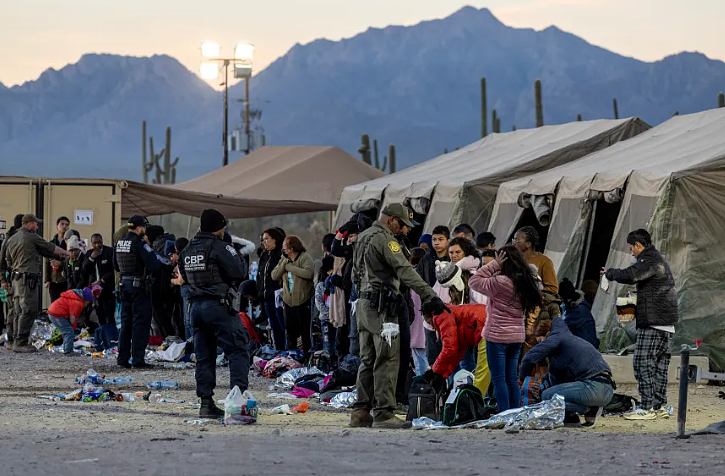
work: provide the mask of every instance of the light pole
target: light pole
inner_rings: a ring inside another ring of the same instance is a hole
[[[245,116],[245,131],[247,143],[245,150],[245,155],[249,154],[251,141],[249,119],[249,83],[252,73],[252,63],[254,46],[249,44],[237,44],[234,49],[234,58],[221,57],[219,44],[212,42],[204,42],[201,47],[202,56],[207,60],[201,63],[200,72],[203,79],[217,79],[219,76],[220,64],[224,71],[224,107],[223,130],[223,166],[228,165],[228,68],[231,63],[234,68],[234,78],[245,79],[245,93],[246,97]]]

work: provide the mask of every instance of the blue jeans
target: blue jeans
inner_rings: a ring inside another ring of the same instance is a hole
[[[519,407],[521,390],[518,381],[518,361],[522,344],[518,343],[507,344],[490,342],[486,341],[486,345],[488,362],[494,387],[494,394],[496,399],[499,412]]]
[[[614,391],[611,385],[603,382],[588,380],[559,384],[550,387],[542,392],[542,400],[550,400],[556,393],[565,398],[565,408],[567,412],[574,412],[580,414],[585,414],[589,409],[589,407],[602,407],[608,404],[613,397]]]
[[[349,353],[356,356],[360,356],[360,348],[358,332],[357,321],[357,317],[356,312],[350,312],[349,337]]]
[[[336,348],[335,344],[336,332],[336,328],[327,321],[321,321],[321,325],[323,337],[323,350],[329,352],[331,356],[336,355]]]
[[[272,331],[274,344],[275,349],[279,351],[287,350],[286,345],[284,313],[283,308],[276,308],[274,299],[268,301],[264,301],[264,308]]]
[[[65,354],[72,354],[74,351],[73,342],[74,344],[75,333],[73,327],[68,319],[56,317],[49,315],[48,317],[53,325],[62,333],[63,337],[63,350]]]
[[[426,354],[426,350],[424,349],[412,348],[412,354],[415,366],[416,376],[421,375],[427,371],[429,367]]]
[[[185,332],[185,338],[187,341],[194,335],[193,326],[191,320],[190,306],[188,304],[188,293],[189,285],[185,284],[180,286],[180,294],[182,298],[183,306],[182,312],[183,316],[183,320]]]

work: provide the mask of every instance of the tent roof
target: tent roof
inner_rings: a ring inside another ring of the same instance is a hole
[[[197,178],[172,186],[174,190],[216,194],[227,197],[280,201],[278,214],[295,213],[301,202],[308,202],[326,206],[324,210],[332,210],[336,208],[342,191],[346,186],[381,177],[385,174],[336,147],[300,146],[266,146],[224,167]],[[296,205],[289,207],[284,203],[294,201]]]
[[[483,183],[490,179],[495,179],[514,171],[525,172],[527,165],[533,165],[537,170],[543,165],[541,161],[551,161],[553,166],[560,165],[557,151],[606,135],[620,134],[632,126],[647,127],[637,118],[630,119],[581,121],[561,125],[547,126],[504,133],[492,134],[463,148],[437,157],[397,173],[351,187],[351,189],[373,189],[384,188],[389,185],[394,189],[409,186],[414,183],[469,184]]]
[[[725,159],[725,107],[697,113],[674,117],[662,124],[633,138],[626,140],[567,164],[503,184],[502,189],[513,191],[531,193],[553,193],[558,182],[564,178],[584,178],[596,175],[596,190],[609,190],[621,185],[634,170],[639,171],[652,178],[662,178],[676,172],[704,167],[714,162]]]
[[[171,213],[180,213],[191,216],[199,216],[204,209],[213,208],[224,214],[226,218],[246,218],[331,210],[331,206],[327,204],[295,200],[264,200],[241,198],[204,193],[177,190],[168,186],[147,184],[131,181],[123,181],[122,202],[121,213],[122,217],[127,217],[137,214],[147,216]]]

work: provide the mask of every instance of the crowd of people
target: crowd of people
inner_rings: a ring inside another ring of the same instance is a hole
[[[277,351],[300,349],[307,361],[321,352],[335,365],[349,355],[360,357],[357,416],[352,419],[353,426],[366,426],[373,401],[386,413],[407,406],[411,376],[419,376],[439,390],[461,369],[473,373],[473,385],[495,402],[499,411],[520,407],[524,377],[541,376],[544,399],[556,393],[566,396],[567,417],[576,423],[580,414],[591,426],[616,389],[611,370],[598,351],[599,342],[591,309],[599,283],[585,280],[580,291],[567,278],[559,282],[553,263],[538,247],[539,235],[534,227],[519,228],[510,243],[501,243],[489,232],[476,233],[469,224],[435,226],[412,244],[409,237],[416,224],[404,206],[397,204],[378,221],[360,212],[318,244],[323,257],[315,261],[302,240],[278,227],[265,229],[258,244],[226,233],[226,224],[213,232],[232,254],[237,278],[230,295],[238,312],[252,310],[255,322],[269,329],[269,342]],[[150,306],[152,335],[194,342],[193,290],[185,275],[201,270],[192,259],[179,268],[179,258],[190,245],[189,239],[176,236],[135,216],[113,236],[114,249],[98,234],[83,238],[63,215],[55,221],[57,233],[49,243],[36,236],[39,219],[30,214],[17,216],[0,249],[0,281],[8,296],[5,317],[8,348],[18,352],[33,351],[27,339],[37,308],[35,287],[42,276],[51,302],[47,315],[64,336],[63,352],[73,355],[73,337],[80,326],[94,330],[99,349],[119,346],[119,365],[142,367],[147,331],[134,320],[144,306]],[[637,346],[634,363],[643,406],[630,416],[637,419],[655,419],[665,408],[669,345],[677,318],[677,301],[669,268],[644,229],[631,232],[627,241],[637,262],[630,269],[601,271],[610,280],[637,286]],[[376,283],[374,255],[381,246],[380,266],[393,266],[401,282],[389,296],[383,282]],[[375,361],[387,324],[394,323],[395,359]],[[123,254],[139,244],[150,259],[142,276],[122,271],[136,265]],[[370,384],[385,379],[394,388],[367,394]],[[377,322],[375,318],[383,308],[389,321]],[[376,243],[389,232],[395,240]],[[137,287],[148,287],[149,293],[136,294]],[[256,271],[250,276],[251,262],[257,261]],[[405,268],[416,271],[414,280]],[[365,233],[362,246],[357,241]]]

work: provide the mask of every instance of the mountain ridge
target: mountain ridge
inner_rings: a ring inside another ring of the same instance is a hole
[[[534,126],[533,80],[542,79],[545,122],[550,125],[572,121],[581,113],[585,120],[612,116],[612,98],[617,98],[621,117],[637,116],[654,125],[678,111],[683,114],[716,106],[718,84],[725,84],[725,63],[696,52],[677,53],[651,63],[616,54],[552,25],[540,31],[529,28],[512,28],[499,21],[489,10],[466,7],[445,18],[422,21],[415,25],[372,28],[336,42],[322,38],[296,45],[251,79],[251,106],[263,110],[262,122],[270,145],[333,145],[356,155],[363,132],[378,140],[382,158],[391,142],[397,146],[399,168],[414,164],[477,140],[480,134],[479,80],[487,77],[489,114],[494,107],[502,120],[502,131]],[[161,149],[166,126],[172,126],[172,155],[181,157],[177,176],[181,181],[218,168],[221,162],[222,95],[169,55],[138,57],[91,53],[60,69],[49,68],[35,80],[8,88],[0,84],[0,163],[4,163],[3,174],[32,175],[40,167],[51,176],[110,176],[139,179],[141,121],[146,120],[157,151]],[[230,87],[230,125],[239,124],[239,104],[244,88],[242,83]],[[233,161],[240,153],[230,153]]]

